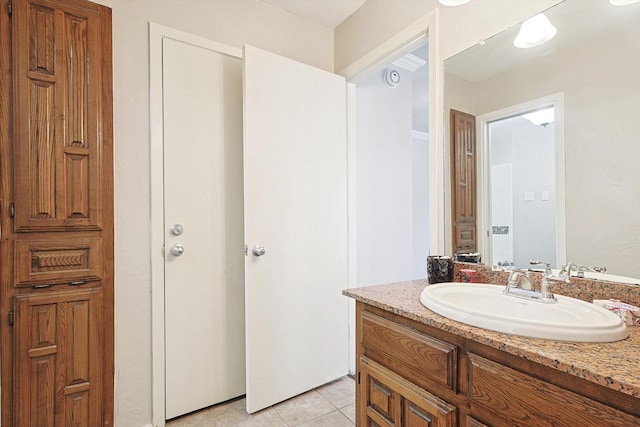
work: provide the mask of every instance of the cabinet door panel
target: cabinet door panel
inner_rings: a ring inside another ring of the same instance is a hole
[[[15,312],[16,349],[15,366],[16,373],[15,384],[16,426],[98,426],[102,418],[100,396],[103,378],[100,361],[103,349],[100,335],[99,320],[102,315],[102,288],[41,294],[23,295],[16,297]]]
[[[433,419],[432,415],[422,409],[410,401],[406,399],[404,401],[404,426],[409,427],[428,427],[433,426]]]
[[[367,421],[365,425],[374,425],[373,420],[380,425],[386,425],[412,427],[455,427],[457,420],[457,409],[448,403],[415,385],[379,364],[369,359],[365,356],[361,356],[359,365],[360,371],[360,397],[358,412],[361,418]],[[388,401],[393,402],[388,406],[390,409],[380,423],[380,417],[384,411],[380,411],[379,406],[374,406],[374,400],[385,402],[382,396],[375,396],[381,389],[376,390],[375,384],[383,385],[383,396],[389,396]]]
[[[101,22],[98,9],[89,3],[84,7],[45,0],[15,0],[13,5],[14,69],[14,115],[23,119],[14,122],[15,139],[14,178],[15,208],[15,231],[80,229],[97,230],[102,226],[102,176],[98,170],[103,154],[101,148],[103,111],[101,107],[103,70],[100,66],[104,59],[100,42]]]
[[[362,391],[361,395],[365,400],[364,404],[367,419],[371,420],[371,424],[388,425],[392,426],[397,424],[401,417],[401,404],[400,397],[397,392],[388,385],[385,378],[381,378],[376,372],[371,370],[369,364],[365,362],[361,366],[361,379]]]

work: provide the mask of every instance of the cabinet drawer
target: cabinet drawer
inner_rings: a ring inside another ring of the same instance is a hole
[[[422,334],[414,330],[365,311],[362,315],[362,343],[364,347],[378,353],[382,354],[392,362],[401,364],[419,373],[428,377],[452,390],[456,391],[457,361],[457,346],[448,343]]]
[[[630,415],[538,379],[495,362],[473,354],[469,354],[470,365],[469,386],[469,398],[473,405],[477,405],[486,409],[493,415],[502,419],[505,425],[532,426],[550,425],[557,426],[582,426],[601,427],[637,425],[638,419]]]
[[[74,281],[102,280],[102,239],[89,237],[81,238],[61,237],[56,239],[29,240],[25,239],[16,241],[15,246],[16,261],[15,278],[16,286],[30,286],[42,284],[68,283]]]

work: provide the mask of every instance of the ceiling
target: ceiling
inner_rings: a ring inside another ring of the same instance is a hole
[[[275,7],[286,10],[296,15],[307,19],[311,21],[332,29],[336,27],[350,16],[365,3],[366,0],[259,0]]]

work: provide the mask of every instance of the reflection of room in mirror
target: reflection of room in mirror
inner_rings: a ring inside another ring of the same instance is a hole
[[[489,140],[491,220],[491,230],[503,231],[507,229],[506,233],[493,233],[491,241],[492,265],[514,265],[519,268],[528,268],[530,259],[556,260],[555,238],[556,222],[554,144],[554,124],[546,122],[536,125],[526,117],[529,113],[519,115],[489,123]],[[543,200],[542,193],[548,194],[547,200]]]
[[[566,0],[544,12],[559,33],[545,44],[529,49],[516,49],[513,43],[519,24],[445,61],[444,111],[454,109],[479,117],[536,99],[561,94],[563,98],[563,123],[555,127],[563,126],[564,152],[565,185],[556,202],[565,204],[565,223],[558,226],[556,240],[565,239],[565,260],[584,265],[604,265],[613,274],[640,278],[640,264],[634,261],[640,258],[640,169],[636,166],[640,154],[640,135],[636,127],[640,113],[640,81],[638,75],[640,61],[640,2],[625,6],[612,6],[609,1]],[[544,202],[548,194],[535,190],[523,190],[517,197],[523,202],[525,191],[533,191],[533,200],[526,202],[532,204]],[[491,238],[490,228],[485,228],[478,236]],[[552,188],[545,188],[549,193],[549,202],[553,199]],[[479,197],[479,212],[486,208]],[[520,219],[514,215],[514,228]]]

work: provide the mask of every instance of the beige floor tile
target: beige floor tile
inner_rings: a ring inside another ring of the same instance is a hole
[[[299,427],[353,427],[354,423],[352,422],[341,413],[339,411],[335,411],[317,418],[300,425]]]
[[[292,426],[296,426],[336,410],[329,402],[316,391],[311,391],[302,395],[295,397],[277,405],[274,408],[287,425]]]
[[[242,398],[214,406],[174,420],[167,423],[167,427],[296,427],[302,425],[316,427],[353,427],[355,420],[355,384],[353,378],[345,377],[319,388],[252,415],[246,413],[246,399]]]
[[[210,424],[202,424],[202,427],[268,427],[287,427],[287,425],[273,408],[269,408],[252,415],[242,412],[231,413],[211,420]]]
[[[344,415],[351,421],[354,423],[356,422],[355,407],[355,403],[353,403],[345,407],[341,408],[340,407],[340,412]]]
[[[218,405],[217,405],[167,423],[167,427],[287,427],[285,423],[275,411],[274,409],[270,408],[251,415],[246,412],[246,401],[245,398]]]
[[[347,376],[332,382],[317,389],[318,393],[322,395],[326,399],[336,408],[342,408],[355,402],[355,382],[352,378]]]

